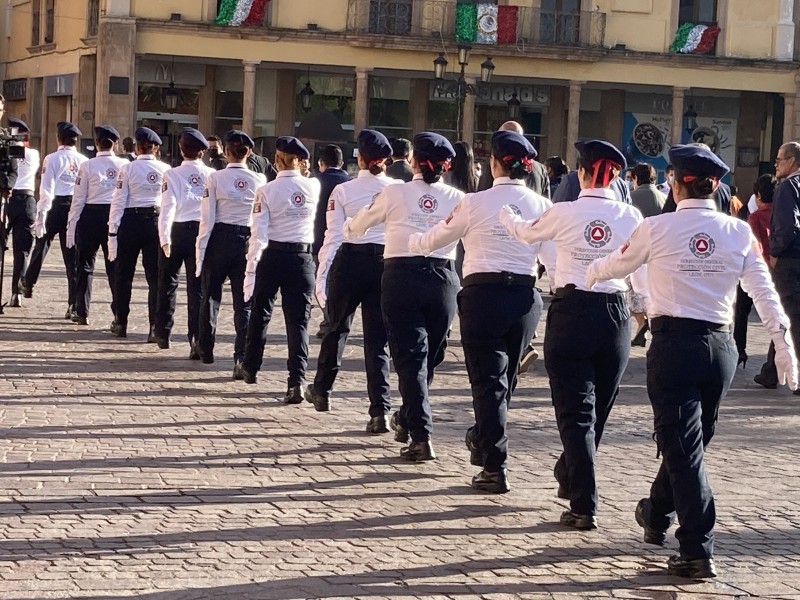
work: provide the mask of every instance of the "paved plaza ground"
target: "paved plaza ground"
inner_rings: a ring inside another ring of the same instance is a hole
[[[720,577],[711,583],[696,583],[665,576],[665,561],[678,547],[671,534],[665,549],[645,545],[632,513],[657,469],[651,411],[645,395],[644,349],[635,349],[599,455],[600,530],[584,533],[566,530],[556,523],[565,503],[557,499],[552,470],[560,445],[541,361],[520,383],[510,416],[512,493],[502,496],[475,494],[467,485],[474,472],[462,437],[472,418],[471,397],[456,326],[446,360],[437,375],[432,394],[438,461],[411,465],[398,459],[399,446],[390,436],[368,437],[360,324],[351,339],[331,414],[316,413],[310,404],[284,407],[278,400],[285,390],[285,348],[281,313],[272,322],[265,365],[256,387],[231,381],[232,324],[229,294],[224,300],[216,365],[188,361],[182,303],[172,349],[165,352],[145,343],[147,321],[143,274],[138,274],[128,340],[115,339],[106,331],[111,318],[104,279],[95,277],[96,302],[87,328],[64,321],[64,282],[55,248],[33,300],[0,316],[0,599],[90,598],[160,600],[198,599],[425,598],[542,599],[565,598],[693,599],[744,598],[800,599],[800,400],[785,389],[766,391],[752,382],[767,349],[768,337],[753,315],[747,369],[738,371],[707,459],[718,510],[717,561]],[[319,343],[312,341],[312,369]]]

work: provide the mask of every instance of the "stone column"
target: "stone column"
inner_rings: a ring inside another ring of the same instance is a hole
[[[688,88],[678,87],[673,87],[672,118],[670,146],[682,143],[683,115],[685,111],[684,105],[685,95]]]
[[[296,72],[292,70],[280,69],[277,73],[276,124],[276,136],[295,135],[295,109],[297,98],[297,87]],[[302,120],[301,116],[298,120]]]
[[[782,61],[791,61],[794,57],[795,35],[794,12],[794,0],[780,0],[780,12],[775,39],[774,54],[774,59]]]
[[[354,135],[358,135],[360,131],[368,127],[369,101],[369,75],[371,68],[356,67],[355,111],[354,118]]]
[[[427,118],[430,89],[430,80],[422,79],[414,79],[411,83],[410,106],[414,108],[411,112],[409,127],[413,133],[427,131]]]
[[[475,114],[476,98],[474,94],[467,94],[465,99],[462,117],[461,140],[473,146],[474,132]],[[465,78],[466,85],[476,86],[476,80],[473,76]]]
[[[135,56],[136,40],[136,20],[127,18],[110,18],[106,16],[100,18],[97,42],[96,75],[97,79],[95,98],[94,123],[99,124],[107,124],[113,126],[124,136],[131,135],[135,126],[135,116],[137,107],[138,93],[136,81],[136,61],[131,58]],[[112,94],[110,87],[113,78],[117,87]]]
[[[251,135],[252,135],[254,130],[255,115],[256,85],[257,68],[261,61],[243,61],[244,72],[243,89],[243,103],[242,130]]]
[[[781,143],[782,144],[795,140],[795,132],[797,108],[796,94],[784,94],[784,116],[783,133]]]
[[[574,146],[579,137],[580,111],[582,87],[587,82],[579,81],[571,81],[569,87],[568,111],[567,126],[567,146],[565,154],[565,161],[569,166],[575,163],[576,152]]]
[[[198,128],[208,135],[214,134],[216,78],[216,67],[212,65],[206,65],[205,70],[205,84],[199,89],[198,110]]]

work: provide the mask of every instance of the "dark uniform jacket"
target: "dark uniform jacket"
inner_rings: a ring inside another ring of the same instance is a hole
[[[258,154],[253,153],[247,158],[246,165],[251,171],[266,175],[268,182],[277,178],[277,172],[268,159]]]
[[[541,163],[534,161],[533,164],[533,170],[526,178],[526,186],[533,191],[542,196],[549,199],[550,197],[550,184],[546,169]]]
[[[577,171],[571,171],[561,181],[552,200],[554,203],[568,201],[573,201],[577,199],[581,190]],[[610,187],[619,201],[627,204],[631,204],[630,191],[625,180],[617,176],[612,182]]]
[[[774,257],[795,258],[800,258],[800,175],[793,175],[786,179],[778,185],[774,196],[770,226],[770,255]]]
[[[405,182],[410,182],[413,178],[413,171],[408,161],[402,160],[398,160],[389,165],[386,171],[387,176],[392,178],[401,180]]]
[[[720,182],[718,188],[714,193],[713,198],[717,206],[717,210],[726,214],[730,214],[730,207],[732,196],[730,188],[727,184]],[[670,190],[667,199],[661,212],[664,214],[674,212],[677,210],[677,205],[674,199],[672,188]]]
[[[340,184],[350,180],[349,175],[342,169],[329,167],[323,172],[318,174],[317,177],[321,185],[320,199],[317,205],[317,211],[315,216],[314,233],[314,241],[312,249],[313,254],[317,254],[323,243],[326,229],[326,214],[330,197],[335,187]]]

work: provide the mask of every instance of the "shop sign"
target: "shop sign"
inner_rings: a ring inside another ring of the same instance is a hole
[[[515,92],[523,106],[532,107],[547,107],[550,103],[550,88],[546,86],[519,85],[500,83],[492,84],[477,84],[476,104],[498,104],[507,103]],[[438,86],[436,82],[431,83],[430,100],[443,101],[455,100],[457,96],[457,88],[453,85],[447,85],[445,90]]]
[[[3,95],[8,101],[17,100],[23,100],[26,98],[27,90],[27,79],[15,79],[11,80],[7,80],[3,82]]]
[[[71,96],[73,93],[73,86],[74,74],[66,74],[64,75],[60,75],[45,77],[45,88],[47,96]]]

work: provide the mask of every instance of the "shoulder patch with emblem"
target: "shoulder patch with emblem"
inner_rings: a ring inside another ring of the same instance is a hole
[[[259,201],[254,203],[253,209],[253,213],[256,214],[261,213],[262,209],[262,203]]]
[[[168,188],[168,185],[166,180],[164,180],[162,187],[162,192],[166,192]]]
[[[331,198],[328,203],[327,211],[333,211],[335,208],[335,200],[332,198]]]

